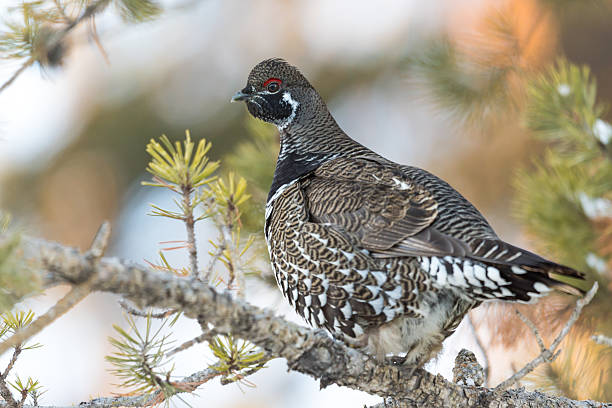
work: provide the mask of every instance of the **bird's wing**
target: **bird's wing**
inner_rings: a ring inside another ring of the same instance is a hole
[[[379,256],[453,255],[465,256],[468,250],[467,245],[459,240],[442,233],[431,226],[438,215],[438,203],[429,191],[415,183],[398,169],[391,166],[366,159],[338,158],[322,165],[303,181],[303,187],[312,221],[330,225],[340,231],[362,247]]]
[[[311,221],[331,226],[360,247],[369,251],[375,257],[421,256],[438,258],[437,262],[445,263],[449,256],[452,262],[468,262],[464,265],[479,265],[504,280],[509,294],[490,295],[510,299],[531,300],[529,293],[537,293],[534,282],[575,294],[581,293],[574,286],[558,281],[554,275],[563,275],[581,279],[581,274],[573,269],[549,261],[530,252],[511,245],[499,239],[493,233],[485,238],[474,237],[464,240],[439,229],[440,205],[430,190],[422,186],[393,166],[365,159],[338,158],[324,164],[301,182]],[[496,291],[497,287],[483,274],[483,281],[491,286],[480,291]],[[450,271],[456,268],[449,264]],[[467,273],[460,269],[459,273]]]

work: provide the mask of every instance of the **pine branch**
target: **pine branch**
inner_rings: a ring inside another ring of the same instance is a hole
[[[55,53],[62,53],[63,44],[65,43],[65,39],[70,33],[74,29],[82,22],[92,17],[99,12],[103,10],[108,5],[111,0],[97,0],[90,4],[79,17],[71,21],[66,19],[66,24],[62,29],[53,32],[49,31],[44,34],[45,38],[42,39],[38,45],[42,49],[32,49],[30,58],[5,82],[0,87],[0,92],[4,91],[9,86],[30,66],[35,62],[44,63],[52,58],[48,58]],[[63,10],[58,7],[59,12]]]
[[[247,339],[264,350],[269,356],[285,358],[290,369],[307,374],[319,380],[322,387],[332,384],[349,387],[382,396],[394,395],[402,401],[400,406],[413,407],[425,404],[449,407],[484,406],[482,400],[501,406],[524,406],[535,401],[550,407],[612,407],[612,404],[604,404],[590,401],[580,402],[522,390],[511,390],[497,394],[486,388],[464,388],[446,381],[443,377],[430,374],[423,370],[383,364],[357,350],[349,348],[333,340],[322,331],[316,331],[291,323],[267,310],[263,310],[227,293],[220,293],[213,288],[193,278],[181,278],[113,258],[102,258],[93,269],[87,258],[74,249],[45,241],[26,237],[22,242],[21,248],[24,258],[39,269],[49,284],[67,283],[76,284],[88,280],[91,284],[92,289],[122,295],[140,307],[180,308],[186,317],[205,321],[221,333],[231,333],[237,338]],[[9,238],[0,234],[0,242]]]

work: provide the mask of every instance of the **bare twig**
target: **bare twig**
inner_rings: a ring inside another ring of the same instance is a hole
[[[104,221],[99,228],[95,236],[91,246],[89,250],[85,255],[88,259],[91,264],[96,264],[103,255],[108,245],[110,237],[111,229],[110,225],[108,221]]]
[[[179,346],[170,351],[166,355],[167,358],[175,354],[185,350],[195,345],[209,340],[217,334],[212,331],[207,331],[198,336],[191,340],[187,341],[183,343]]]
[[[533,332],[541,352],[544,352],[546,349],[544,342],[537,328],[533,322],[527,317],[524,315],[517,309],[515,311],[518,316],[532,331]]]
[[[103,46],[101,42],[97,31],[95,14],[91,18],[91,32],[92,38],[101,54],[107,65],[110,65],[110,60],[106,51]]]
[[[600,335],[595,335],[590,338],[597,343],[602,345],[606,345],[612,347],[612,338],[599,334]]]
[[[145,317],[157,319],[164,319],[178,312],[179,311],[175,309],[171,309],[164,311],[156,313],[150,313],[145,311],[139,310],[130,305],[127,301],[122,299],[118,301],[118,302],[121,307],[128,313],[134,316],[141,317]]]
[[[26,60],[16,72],[5,82],[0,87],[0,92],[4,91],[9,86],[30,66],[35,62],[34,58],[29,58],[31,59]]]
[[[210,279],[212,275],[213,270],[217,262],[222,255],[225,248],[225,241],[223,241],[214,252],[210,253],[210,258],[208,263],[203,273],[203,279],[202,281],[206,283],[210,283]]]
[[[494,393],[500,393],[532,371],[541,364],[547,362],[553,362],[560,352],[557,348],[563,339],[568,333],[570,329],[578,318],[583,308],[591,301],[598,289],[598,284],[596,281],[592,287],[583,298],[578,300],[572,314],[558,335],[553,341],[548,349],[545,347],[542,339],[534,324],[528,319],[519,313],[519,317],[527,324],[534,333],[541,349],[540,355],[526,365],[520,370],[494,388]]]

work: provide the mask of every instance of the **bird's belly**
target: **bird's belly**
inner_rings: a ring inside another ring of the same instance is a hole
[[[421,295],[420,306],[425,317],[401,316],[379,327],[372,328],[366,332],[367,340],[367,351],[380,359],[390,355],[405,357],[404,363],[413,366],[420,366],[438,354],[441,349],[443,340],[451,334],[467,312],[475,304],[449,292],[436,294],[432,293]]]

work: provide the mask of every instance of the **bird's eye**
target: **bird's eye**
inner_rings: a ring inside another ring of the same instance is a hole
[[[266,81],[265,80],[264,86],[269,92],[274,93],[278,92],[280,88],[280,84],[283,82],[280,80],[275,78],[271,78]]]

